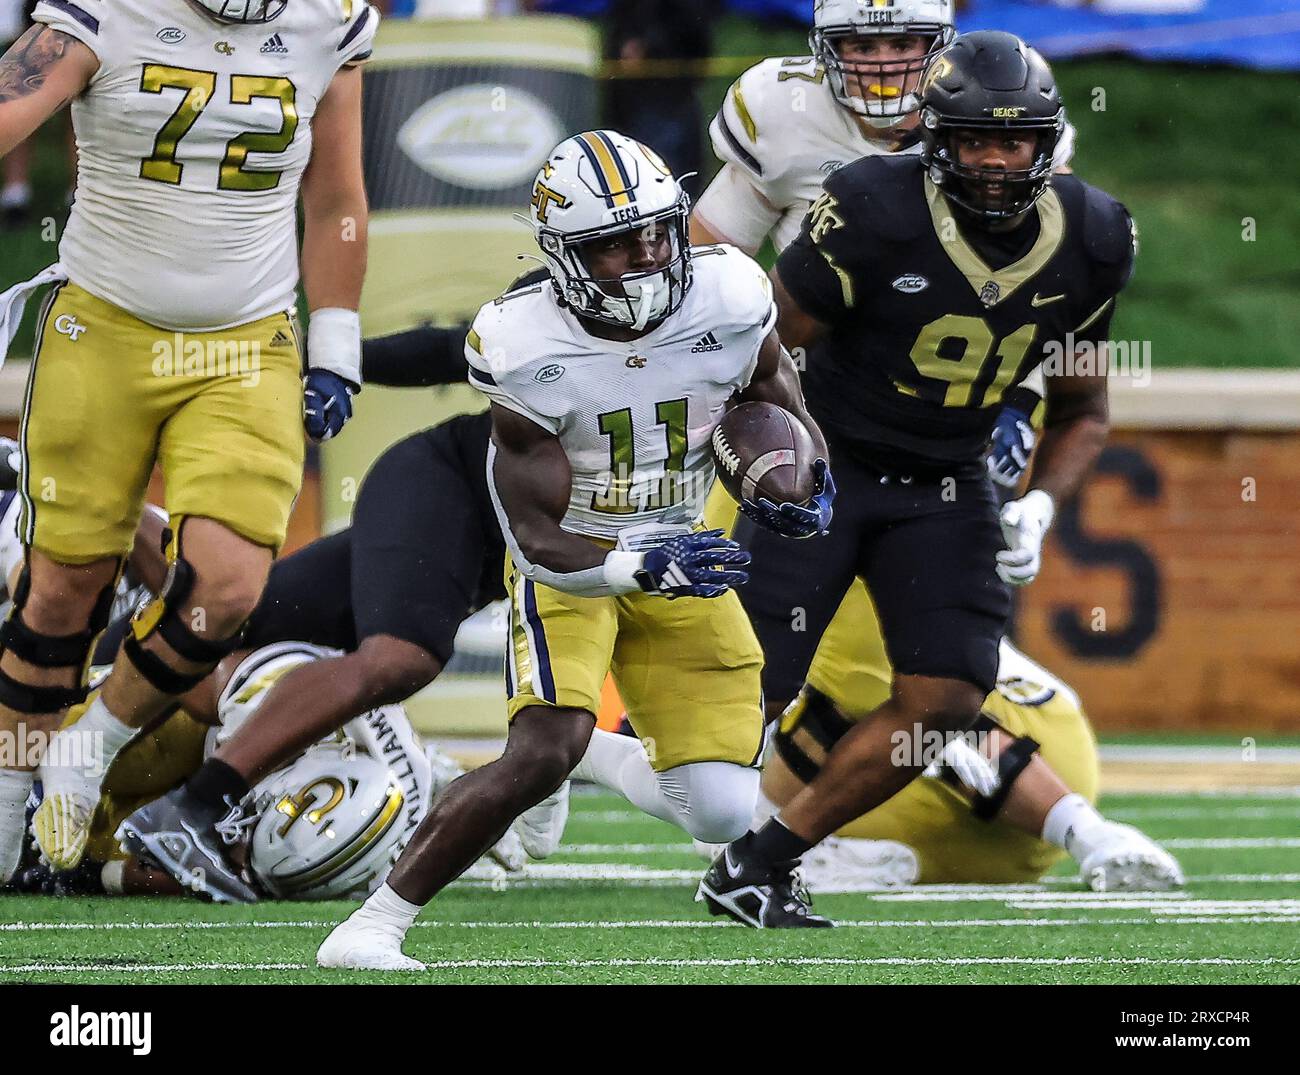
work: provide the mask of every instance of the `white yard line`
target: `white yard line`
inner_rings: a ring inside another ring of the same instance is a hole
[[[429,970],[496,969],[570,969],[832,967],[894,966],[898,967],[1027,966],[1153,966],[1271,966],[1299,964],[1300,958],[1237,958],[1209,957],[1184,959],[1092,957],[900,957],[856,958],[814,957],[674,959],[652,957],[640,959],[572,959],[568,960],[512,959],[439,960],[426,963]],[[316,968],[300,963],[226,963],[120,964],[97,962],[73,963],[50,963],[46,962],[0,967],[0,976],[19,974],[149,974],[212,971],[302,971]]]
[[[1137,745],[1101,744],[1097,750],[1104,769],[1106,762],[1132,762],[1148,764],[1187,763],[1202,764],[1256,762],[1270,764],[1300,764],[1300,748],[1288,747],[1252,747],[1249,751],[1241,745]]]
[[[694,846],[689,843],[579,843],[575,844],[561,844],[556,854],[576,854],[580,855],[593,854],[694,854]],[[702,864],[706,861],[701,857]]]
[[[1111,820],[1129,821],[1134,820],[1191,820],[1195,819],[1232,820],[1263,820],[1283,818],[1290,819],[1300,818],[1300,803],[1271,806],[1228,806],[1218,805],[1154,807],[1112,807],[1104,811],[1106,817]]]
[[[1300,848],[1300,837],[1253,837],[1221,838],[1189,837],[1162,839],[1158,842],[1166,848],[1189,849],[1248,849],[1252,850],[1271,849]]]
[[[837,919],[838,927],[858,929],[903,928],[950,929],[1001,927],[1146,925],[1158,922],[1237,924],[1244,921],[1273,923],[1300,920],[1300,901],[1189,901],[1186,905],[1152,901],[1151,906],[1097,901],[1093,903],[1040,902],[1007,904],[1019,910],[1148,910],[1177,917],[1062,917],[926,919]],[[184,930],[200,931],[326,929],[337,924],[336,920],[289,919],[253,921],[147,922],[24,922],[0,923],[0,933],[56,933],[66,931],[174,932]],[[415,929],[529,930],[740,929],[738,924],[722,920],[519,920],[489,921],[417,920]],[[1274,909],[1274,903],[1295,902],[1296,906],[1276,908],[1280,914],[1261,914]]]
[[[1264,836],[1260,837],[1181,837],[1161,838],[1158,842],[1166,847],[1184,849],[1247,849],[1252,850],[1300,848],[1300,837],[1284,837]],[[688,843],[574,843],[560,845],[557,854],[585,855],[592,854],[670,854],[675,855],[694,854],[694,846]]]

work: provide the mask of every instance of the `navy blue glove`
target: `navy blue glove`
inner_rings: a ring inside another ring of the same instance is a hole
[[[803,539],[827,533],[833,514],[833,501],[836,494],[836,487],[826,460],[819,458],[814,463],[815,485],[813,494],[805,505],[800,505],[787,502],[778,506],[766,498],[760,498],[756,501],[742,500],[740,507],[745,515],[760,526],[787,537]]]
[[[721,529],[678,535],[645,553],[641,568],[635,576],[643,591],[673,598],[685,596],[708,598],[720,597],[731,587],[741,585],[748,581],[749,574],[742,570],[726,569],[748,566],[751,556],[739,544],[724,537]]]
[[[989,476],[995,483],[1011,489],[1017,485],[1028,464],[1036,439],[1029,416],[1019,409],[1009,406],[1003,408],[997,417],[991,440],[991,448],[986,460]]]
[[[351,397],[358,390],[355,386],[334,372],[323,369],[310,369],[305,380],[304,403],[304,427],[309,438],[316,442],[325,441],[337,435],[352,415]]]

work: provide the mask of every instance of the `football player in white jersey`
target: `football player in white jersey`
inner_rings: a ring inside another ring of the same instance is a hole
[[[327,938],[317,955],[320,966],[419,971],[423,965],[400,952],[404,935],[423,905],[455,877],[519,814],[555,791],[579,762],[621,770],[623,757],[587,758],[604,678],[612,671],[637,733],[649,747],[648,781],[628,793],[639,806],[673,817],[695,835],[745,831],[756,796],[763,731],[759,697],[761,652],[732,586],[745,582],[748,556],[737,544],[697,527],[714,474],[708,439],[732,399],[770,401],[795,413],[807,424],[820,453],[818,490],[806,505],[783,504],[766,522],[791,537],[820,535],[830,522],[832,492],[821,435],[807,414],[793,366],[774,332],[774,310],[767,277],[751,259],[731,246],[691,249],[687,236],[688,198],[655,152],[613,131],[591,131],[566,139],[549,155],[534,183],[531,220],[551,280],[507,293],[481,309],[466,340],[471,382],[491,400],[490,489],[506,541],[511,626],[506,668],[510,732],[502,758],[458,780],[440,797],[385,884]],[[603,774],[612,787],[620,784],[621,772]]]
[[[0,296],[0,349],[11,341],[27,297],[41,285],[55,284],[42,312],[21,422],[24,574],[0,637],[0,731],[53,730],[69,707],[87,707],[75,731],[56,734],[42,773],[46,797],[35,819],[38,840],[53,866],[70,869],[82,855],[101,772],[119,749],[232,650],[261,590],[300,485],[306,433],[319,440],[339,432],[359,382],[359,300],[365,265],[367,211],[360,156],[360,64],[370,52],[380,16],[363,0],[41,0],[34,26],[0,61],[0,157],[70,101],[79,154],[76,198],[59,250],[59,264]],[[88,700],[83,674],[93,640],[107,623],[113,590],[143,506],[146,485],[155,462],[165,473],[171,515],[168,586],[140,616],[109,680]],[[19,814],[34,774],[7,768],[0,771],[0,879],[14,869],[21,838]],[[293,315],[300,263],[310,315],[305,386]],[[304,205],[301,260],[296,245],[299,194]]]
[[[368,710],[270,772],[247,793],[247,810],[223,823],[223,852],[240,861],[257,895],[278,899],[307,900],[362,897],[381,883],[393,861],[420,823],[433,797],[463,770],[433,744],[422,746],[402,704],[388,704]],[[225,659],[213,675],[215,710],[211,715],[181,708],[155,728],[131,741],[106,776],[84,859],[74,871],[53,874],[39,863],[19,871],[16,889],[54,894],[180,894],[185,888],[150,859],[127,854],[114,835],[123,818],[194,773],[197,764],[238,732],[265,704],[272,692],[295,670],[338,657],[339,651],[298,641],[282,641]],[[518,835],[511,829],[473,870],[474,877],[496,881],[523,868],[525,857]]]

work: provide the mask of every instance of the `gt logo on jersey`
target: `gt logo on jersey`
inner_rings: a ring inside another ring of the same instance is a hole
[[[218,53],[226,56],[230,56],[234,54],[234,48],[229,42],[223,41],[219,41],[214,46],[214,50]]]
[[[532,196],[531,203],[535,210],[539,223],[546,224],[551,207],[562,209],[570,208],[572,204],[570,200],[546,186],[539,181],[535,184]]]
[[[55,320],[55,331],[68,337],[75,343],[87,331],[87,327],[77,321],[75,316],[70,314],[62,314]]]
[[[818,243],[831,231],[845,226],[844,218],[837,212],[838,202],[836,197],[825,191],[813,204],[809,212],[810,222],[810,237],[814,243]]]

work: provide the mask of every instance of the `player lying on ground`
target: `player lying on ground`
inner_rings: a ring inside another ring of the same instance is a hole
[[[380,17],[367,3],[348,0],[48,0],[35,6],[35,25],[0,60],[0,157],[70,102],[78,152],[77,192],[55,266],[0,296],[0,349],[13,340],[26,299],[42,285],[54,284],[41,315],[23,412],[24,572],[0,638],[0,733],[53,732],[69,707],[86,706],[85,720],[52,738],[40,775],[46,794],[35,820],[38,839],[52,864],[70,869],[81,859],[99,789],[95,773],[236,647],[241,628],[257,603],[301,483],[306,433],[318,440],[340,431],[359,380],[359,301],[365,266],[367,209],[361,167],[361,71]],[[153,607],[142,611],[110,677],[92,702],[83,683],[91,645],[108,621],[114,590],[142,511],[147,482],[156,461],[165,474],[172,517],[171,580]],[[0,881],[12,874],[23,842],[23,806],[33,782],[32,768],[0,768]],[[306,384],[293,316],[300,267],[310,311]],[[290,50],[264,49],[272,29],[293,42]],[[303,207],[301,258],[296,213],[300,193]]]
[[[1055,84],[1043,59],[1012,35],[985,32],[960,36],[929,65],[922,87],[922,155],[864,158],[831,173],[797,240],[780,255],[775,272],[783,342],[810,348],[804,380],[811,411],[824,425],[841,479],[835,527],[813,557],[799,559],[790,543],[740,521],[736,536],[753,551],[753,569],[742,599],[763,645],[765,702],[778,714],[799,691],[820,638],[855,577],[863,578],[875,604],[893,672],[889,698],[836,744],[818,776],[759,831],[731,845],[707,873],[700,890],[713,911],[759,927],[829,925],[787,894],[798,857],[825,837],[889,799],[923,771],[922,751],[891,752],[895,738],[961,732],[973,726],[994,683],[1010,602],[1008,587],[1033,580],[1056,502],[1076,493],[1104,444],[1107,428],[1105,341],[1116,298],[1132,271],[1133,237],[1128,213],[1109,196],[1070,176],[1052,174],[1053,151],[1065,126]],[[1027,494],[999,509],[981,458],[1005,396],[1040,366],[1046,375],[1046,426]]]
[[[404,439],[380,454],[361,485],[350,526],[301,549],[273,565],[262,602],[250,617],[246,638],[251,647],[287,639],[331,647],[335,652],[323,660],[300,663],[276,682],[254,717],[224,743],[183,786],[135,813],[122,829],[129,848],[149,854],[178,878],[195,877],[194,868],[207,862],[200,890],[217,900],[248,899],[253,895],[234,869],[222,869],[223,842],[217,828],[258,782],[315,742],[371,708],[403,700],[435,678],[451,657],[456,629],[469,614],[500,595],[504,548],[486,486],[486,463],[490,417],[484,414],[458,417]],[[549,823],[534,828],[529,817],[521,828],[527,850],[542,858],[554,849]],[[215,686],[202,684],[189,704],[195,712],[214,711]],[[167,835],[177,831],[190,834],[184,842]]]
[[[248,811],[223,829],[225,855],[238,861],[258,894],[275,899],[308,900],[363,896],[377,887],[425,813],[433,796],[462,770],[432,745],[422,748],[401,704],[367,711],[254,786]],[[211,724],[179,709],[153,730],[138,737],[119,754],[103,782],[103,794],[92,821],[86,855],[74,871],[55,873],[35,860],[15,878],[16,890],[52,894],[180,894],[183,885],[149,862],[122,852],[114,834],[124,817],[192,775],[205,757],[252,719],[276,685],[296,668],[337,657],[337,652],[298,642],[280,642],[225,658],[213,675],[217,723]],[[514,832],[508,832],[479,873],[497,877],[523,866],[524,853]]]
[[[731,586],[742,583],[747,556],[734,542],[696,529],[713,476],[709,435],[733,398],[773,402],[808,421],[794,371],[773,330],[775,312],[762,270],[734,247],[689,248],[686,197],[655,153],[615,132],[596,131],[566,139],[546,160],[533,186],[532,221],[552,282],[512,291],[480,310],[466,344],[472,380],[492,401],[491,492],[506,539],[512,632],[506,667],[510,729],[504,756],[454,783],[435,805],[385,885],[326,939],[317,956],[322,967],[421,969],[400,951],[404,935],[423,904],[449,883],[522,811],[559,788],[588,749],[604,678],[612,671],[638,734],[652,741],[657,794],[682,800],[694,834],[744,831],[756,798],[763,723],[758,694],[762,656]],[[792,534],[817,535],[830,522],[829,479],[809,504],[776,507],[766,521]]]

